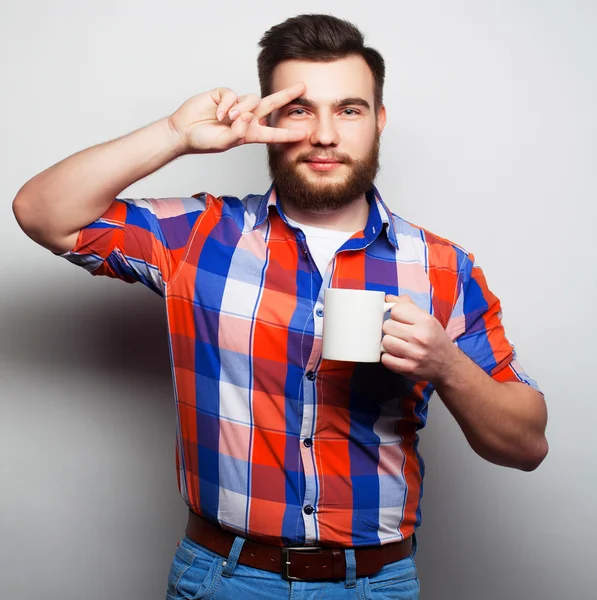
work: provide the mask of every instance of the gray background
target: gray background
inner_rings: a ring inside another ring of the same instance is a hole
[[[48,2],[3,2],[0,14],[0,190],[0,597],[9,599],[162,599],[169,565],[185,521],[185,507],[176,489],[174,461],[174,415],[162,301],[147,289],[89,275],[28,241],[12,217],[11,202],[21,185],[40,170],[81,149],[124,134],[171,113],[189,96],[222,84],[243,93],[258,90],[255,63],[258,37],[270,26],[299,12],[329,12],[356,22],[387,59],[386,102],[389,120],[382,142],[382,171],[377,182],[391,209],[474,252],[502,303],[507,331],[527,371],[538,380],[548,399],[550,454],[538,471],[529,474],[493,466],[476,457],[437,396],[421,444],[428,467],[418,559],[424,599],[594,599],[595,465],[595,394],[590,376],[594,368],[596,330],[591,303],[596,294],[595,259],[597,100],[596,70],[597,8],[592,0],[440,0],[387,2],[306,1],[298,5],[259,1],[240,3],[140,0],[65,0]],[[264,147],[251,146],[214,156],[182,158],[127,190],[127,196],[171,197],[207,190],[214,194],[263,192],[268,184]]]

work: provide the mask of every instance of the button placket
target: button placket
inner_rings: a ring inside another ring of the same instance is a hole
[[[325,278],[325,286],[313,271],[311,275],[313,279],[313,283],[319,290],[317,297],[312,300],[310,317],[313,328],[314,342],[307,362],[303,364],[302,392],[303,402],[303,410],[300,431],[299,449],[305,476],[305,482],[304,493],[301,499],[303,507],[309,506],[311,509],[301,511],[305,532],[305,543],[309,544],[315,542],[317,538],[317,517],[315,508],[318,498],[318,480],[320,476],[317,463],[313,458],[314,446],[313,433],[315,429],[315,420],[317,401],[317,393],[319,373],[315,370],[319,367],[321,359],[321,339],[323,328],[324,290],[327,285],[328,274]]]

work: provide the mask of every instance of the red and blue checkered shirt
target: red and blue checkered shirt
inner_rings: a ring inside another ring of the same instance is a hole
[[[205,193],[188,198],[115,200],[102,217],[82,230],[74,249],[63,256],[94,274],[141,282],[165,298],[177,414],[177,463],[179,490],[191,510],[242,536],[277,545],[316,544],[347,547],[385,544],[409,537],[419,524],[424,464],[418,452],[418,430],[425,426],[433,385],[399,376],[381,365],[323,360],[321,356],[324,289],[331,287],[380,290],[388,294],[409,295],[420,308],[434,315],[460,349],[497,381],[519,381],[537,387],[520,366],[502,328],[500,302],[490,291],[474,257],[458,246],[390,213],[375,187],[368,196],[370,208],[367,225],[343,244],[322,276],[311,257],[302,231],[289,225],[272,188],[264,195],[218,198]]]

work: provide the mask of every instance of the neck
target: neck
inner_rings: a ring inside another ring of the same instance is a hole
[[[337,209],[310,211],[298,209],[293,205],[285,202],[281,199],[282,208],[287,217],[302,224],[310,226],[335,230],[352,232],[364,229],[368,219],[369,209],[369,205],[364,194],[353,202],[343,207]]]

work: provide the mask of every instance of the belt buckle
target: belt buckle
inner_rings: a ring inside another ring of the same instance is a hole
[[[281,575],[283,579],[290,581],[306,581],[306,580],[298,577],[290,576],[290,570],[291,563],[289,559],[289,551],[307,552],[311,552],[315,553],[323,548],[315,546],[290,546],[288,547],[282,547],[282,554]]]

